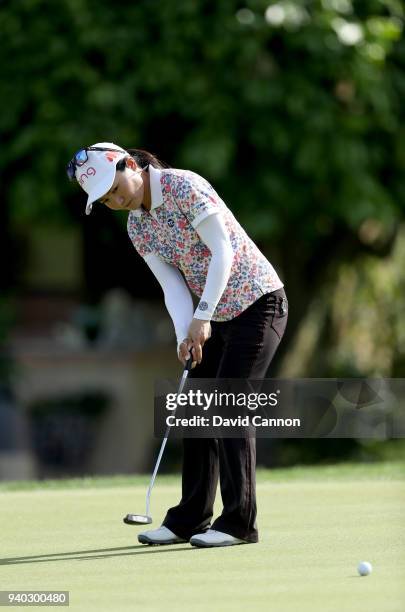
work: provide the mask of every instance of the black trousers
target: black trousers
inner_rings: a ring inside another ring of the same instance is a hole
[[[243,438],[212,439],[204,438],[183,439],[182,499],[178,505],[168,510],[163,524],[178,536],[188,540],[192,535],[206,531],[210,526],[219,476],[223,509],[222,513],[210,527],[251,543],[259,541],[256,523],[256,483],[255,479],[256,457],[256,439],[247,437]],[[279,289],[260,298],[236,318],[225,322],[212,322],[212,336],[204,345],[202,362],[191,371],[189,376],[197,378],[244,378],[259,379],[264,378],[285,330],[288,314],[288,304],[284,289]]]

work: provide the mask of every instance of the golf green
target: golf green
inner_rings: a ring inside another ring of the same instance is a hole
[[[147,478],[124,477],[45,483],[4,483],[0,489],[1,556],[0,590],[66,590],[70,592],[70,609],[86,611],[154,610],[158,611],[199,610],[229,611],[242,609],[298,612],[402,612],[405,608],[405,546],[404,523],[405,488],[402,463],[377,465],[266,471],[258,472],[258,520],[260,539],[258,544],[215,549],[194,549],[189,544],[161,547],[139,546],[136,535],[142,528],[123,525],[122,518],[127,512],[144,512]],[[180,478],[159,476],[152,495],[153,528],[159,526],[166,508],[177,503],[180,489]],[[364,560],[373,563],[373,573],[365,578],[357,576],[357,563]],[[220,512],[220,494],[215,511]]]

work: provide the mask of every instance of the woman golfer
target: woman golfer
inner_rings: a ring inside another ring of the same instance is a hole
[[[162,287],[166,306],[174,325],[178,344],[178,356],[183,365],[192,352],[195,367],[189,375],[201,378],[264,378],[285,330],[288,306],[282,283],[272,266],[249,237],[211,185],[202,177],[191,171],[164,167],[152,154],[135,149],[125,150],[112,143],[99,143],[79,151],[67,166],[68,176],[75,179],[88,194],[86,213],[90,213],[94,202],[100,202],[113,210],[129,212],[127,230],[136,250],[150,268]],[[257,542],[255,473],[256,451],[255,439],[246,437],[235,439],[183,439],[182,497],[179,505],[169,509],[161,527],[138,535],[139,542],[149,544],[171,544],[189,541],[192,545],[201,547],[224,546]],[[223,503],[222,513],[211,525],[218,475]],[[199,298],[198,307],[194,310],[190,291]]]

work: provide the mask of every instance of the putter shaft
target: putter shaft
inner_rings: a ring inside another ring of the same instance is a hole
[[[151,516],[149,515],[150,507],[150,501],[151,493],[160,464],[161,460],[169,435],[171,426],[168,426],[166,430],[165,436],[163,440],[154,469],[149,486],[147,491],[146,502],[146,516]],[[179,386],[177,394],[179,395],[183,390],[186,381],[192,364],[192,357],[190,357],[185,366]],[[176,410],[172,413],[175,414]]]
[[[130,525],[137,524],[147,524],[152,522],[150,515],[150,503],[151,493],[160,464],[170,431],[170,426],[168,426],[160,449],[147,492],[146,499],[146,512],[145,516],[133,514],[127,514],[123,522]],[[178,389],[178,395],[182,392],[190,370],[191,370],[193,359],[190,351],[190,358],[187,360]],[[175,415],[176,410],[174,412]]]

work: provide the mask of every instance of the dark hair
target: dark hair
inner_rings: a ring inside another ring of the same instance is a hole
[[[164,162],[160,160],[153,154],[145,150],[137,149],[126,149],[130,155],[136,162],[142,168],[149,165],[149,164],[156,168],[170,168],[170,166]],[[117,163],[116,167],[117,171],[124,172],[126,165],[126,157]]]

